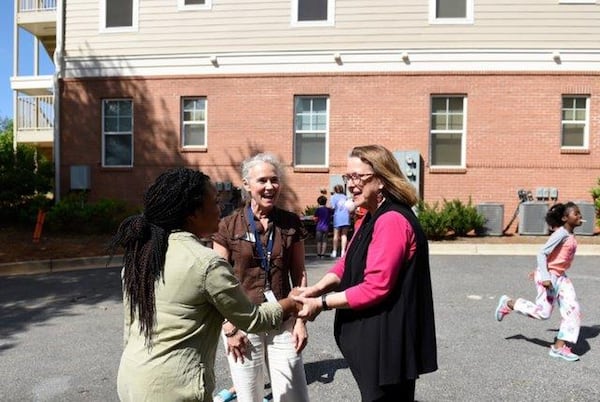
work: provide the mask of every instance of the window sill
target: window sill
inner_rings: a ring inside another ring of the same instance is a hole
[[[454,168],[450,167],[429,167],[429,173],[432,174],[463,174],[467,173],[467,169],[462,167],[458,167]]]
[[[591,150],[587,149],[575,149],[563,148],[565,149],[561,149],[560,152],[562,154],[589,154]]]
[[[101,172],[108,171],[112,173],[117,172],[129,172],[133,170],[134,166],[113,166],[115,167],[109,166],[101,166],[100,169]]]
[[[293,169],[294,173],[328,173],[330,168],[326,167],[309,167],[295,166]]]
[[[207,153],[208,151],[207,147],[182,147],[181,149],[180,147],[180,152],[185,153]]]

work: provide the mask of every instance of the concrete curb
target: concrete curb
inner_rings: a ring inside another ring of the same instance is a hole
[[[122,266],[122,255],[117,255],[110,260],[109,256],[88,257],[20,262],[0,264],[0,276],[44,274],[48,273],[101,268]],[[543,244],[481,244],[469,243],[429,242],[430,255],[499,255],[536,256]],[[577,250],[577,256],[600,256],[600,245],[579,244]],[[309,251],[306,255],[312,255]]]
[[[99,268],[116,267],[122,266],[123,255],[116,255],[111,258],[108,256],[86,257],[63,259],[57,259],[33,261],[28,261],[0,264],[0,276],[23,275],[44,274],[77,270],[95,269]]]

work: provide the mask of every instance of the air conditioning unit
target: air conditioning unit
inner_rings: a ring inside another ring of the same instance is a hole
[[[477,233],[480,235],[501,236],[503,233],[503,228],[504,208],[503,204],[493,203],[482,203],[475,206],[478,213],[485,217],[486,222],[482,231]]]
[[[545,219],[546,214],[549,208],[547,203],[544,202],[528,201],[520,204],[519,207],[519,222],[518,231],[520,235],[546,235],[549,233],[549,229]]]
[[[586,220],[580,227],[575,228],[574,233],[577,235],[594,235],[595,224],[596,220],[596,215],[595,206],[593,203],[585,201],[574,201],[578,206],[582,215],[582,219]]]

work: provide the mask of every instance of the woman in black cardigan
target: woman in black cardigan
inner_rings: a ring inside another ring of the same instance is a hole
[[[321,311],[336,308],[334,331],[336,341],[358,384],[363,401],[414,401],[415,382],[419,375],[435,371],[437,367],[437,356],[428,246],[427,240],[417,218],[411,208],[418,201],[415,189],[404,177],[394,156],[388,149],[378,145],[354,147],[349,156],[345,180],[355,206],[365,207],[368,212],[349,245],[346,253],[318,283],[304,289],[298,300],[305,304],[300,316],[313,320]]]

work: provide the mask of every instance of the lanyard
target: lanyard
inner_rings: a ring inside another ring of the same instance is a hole
[[[273,241],[275,228],[273,227],[268,235],[267,248],[265,253],[264,247],[254,221],[254,215],[250,206],[248,206],[247,211],[247,217],[250,227],[254,234],[255,240],[255,245],[258,256],[261,261],[261,265],[266,274],[266,282],[268,285],[269,281],[270,261],[273,248]]]

